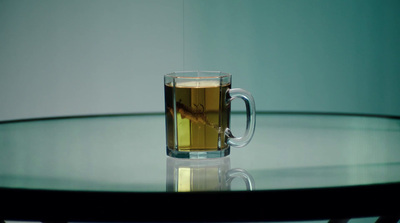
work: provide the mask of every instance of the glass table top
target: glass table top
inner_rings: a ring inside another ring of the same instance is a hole
[[[242,191],[253,190],[258,191],[290,189],[340,187],[349,186],[400,183],[400,119],[383,117],[327,114],[275,113],[258,113],[255,135],[249,145],[243,148],[231,148],[231,155],[226,158],[198,160],[178,159],[166,157],[164,114],[115,115],[57,118],[6,122],[0,123],[0,188],[75,191],[140,192],[207,191]],[[244,131],[245,115],[238,113],[232,115],[231,125],[234,134],[240,134]]]

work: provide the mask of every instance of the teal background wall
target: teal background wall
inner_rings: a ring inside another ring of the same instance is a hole
[[[163,74],[177,70],[220,70],[233,74],[233,87],[241,87],[253,93],[259,111],[296,111],[364,113],[400,115],[400,2],[385,0],[341,0],[329,1],[305,0],[301,1],[285,0],[168,0],[97,1],[65,0],[12,1],[0,0],[0,120],[52,116],[138,112],[163,112]],[[243,109],[242,104],[236,104],[235,109]]]

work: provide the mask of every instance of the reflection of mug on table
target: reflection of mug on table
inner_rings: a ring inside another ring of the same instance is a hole
[[[177,159],[167,157],[167,191],[170,192],[216,191],[226,191],[231,189],[231,181],[237,178],[243,179],[246,185],[246,190],[253,190],[255,184],[251,175],[243,169],[238,168],[230,169],[230,158],[226,157],[219,159],[190,160],[184,159]]]
[[[254,133],[255,125],[255,107],[254,100],[250,93],[242,89],[236,88],[231,90],[231,75],[226,73],[206,71],[204,72],[175,72],[164,76],[165,100],[166,135],[167,153],[170,156],[180,158],[199,158],[222,157],[230,154],[230,146],[243,147],[250,141]],[[246,105],[247,117],[246,131],[242,137],[234,137],[230,129],[230,103],[234,98],[239,98],[243,99]]]

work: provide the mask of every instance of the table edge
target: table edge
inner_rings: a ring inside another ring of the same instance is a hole
[[[2,197],[0,218],[7,220],[71,221],[199,221],[279,221],[337,219],[380,216],[393,216],[400,217],[400,211],[396,204],[400,197],[400,183],[394,183],[321,188],[287,189],[260,191],[203,192],[178,193],[174,192],[128,192],[68,191],[21,189],[0,188],[0,197]],[[205,212],[204,204],[209,205]]]
[[[164,115],[164,112],[150,112],[146,113],[121,113],[99,114],[72,115],[66,116],[60,116],[42,117],[26,118],[6,120],[0,120],[0,124],[14,123],[21,122],[43,121],[54,120],[72,119],[91,118],[118,117],[147,116],[160,116]],[[335,112],[318,112],[296,111],[257,111],[255,115],[302,115],[337,116],[360,117],[371,117],[375,118],[396,119],[400,119],[400,115],[371,114],[367,113],[357,113]],[[245,111],[232,111],[231,114],[245,114]]]

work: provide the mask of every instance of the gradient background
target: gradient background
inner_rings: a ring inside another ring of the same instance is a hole
[[[295,111],[360,113],[367,114],[400,115],[400,1],[380,0],[213,0],[114,0],[35,0],[0,0],[0,120],[7,120],[53,116],[164,111],[163,86],[163,74],[178,70],[219,70],[233,74],[233,87],[241,87],[253,93],[259,111]],[[239,111],[245,107],[239,104],[234,108]]]

